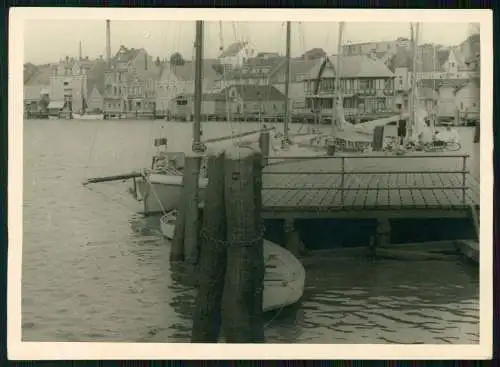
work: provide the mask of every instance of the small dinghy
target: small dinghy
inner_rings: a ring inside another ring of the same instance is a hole
[[[291,253],[287,250],[276,244],[264,239],[263,249],[265,262],[265,269],[263,299],[263,312],[279,309],[293,304],[299,301],[303,294],[305,279],[305,269],[299,260]],[[170,240],[173,238],[177,211],[174,210],[161,217],[160,223],[162,235]]]

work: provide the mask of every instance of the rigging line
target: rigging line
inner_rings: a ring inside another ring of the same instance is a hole
[[[225,103],[226,121],[230,124],[231,134],[234,135],[235,133],[233,123],[231,119],[229,100],[229,89],[228,91],[229,86],[227,82],[227,77],[225,64],[221,62],[222,72],[222,91],[224,91],[225,97]],[[224,30],[223,26],[222,21],[219,21],[219,38],[220,42],[219,53],[220,55],[224,50],[224,39],[223,30]]]
[[[233,21],[232,23],[231,21],[233,33],[235,40],[236,41],[241,42],[241,40],[240,40],[236,26],[236,22]],[[244,93],[242,93],[243,105],[242,112],[244,116],[244,108],[245,102],[244,104],[245,98]],[[239,133],[243,132],[242,131],[241,128],[241,124],[236,125],[238,126]],[[239,143],[240,138],[236,138],[235,143]],[[240,71],[240,78],[239,78],[241,82],[241,69]],[[243,89],[239,89],[242,91],[243,91]]]

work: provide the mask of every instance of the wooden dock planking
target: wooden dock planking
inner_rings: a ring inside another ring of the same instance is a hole
[[[377,194],[376,191],[366,191],[364,197],[363,204],[363,208],[372,208],[376,207],[377,198]],[[367,183],[367,187],[374,188],[374,187],[378,187],[379,176],[377,175],[370,175]]]
[[[432,190],[422,190],[417,188],[413,188],[412,191],[416,193],[419,193],[423,200],[421,206],[428,208],[434,208],[439,206],[439,202],[437,202],[436,198]],[[418,187],[425,186],[425,179],[424,175],[418,174],[413,174],[414,187]]]
[[[432,175],[435,175],[435,173],[431,174],[429,173],[425,173],[427,174],[421,174],[420,176],[422,179],[423,186],[430,187],[435,186],[436,188],[432,190],[424,190],[431,194],[436,205],[441,206],[450,206],[451,204],[448,199],[443,190],[438,187],[441,185],[436,185],[433,181]]]
[[[441,191],[445,198],[445,199],[450,207],[455,208],[463,206],[462,194],[462,190],[454,189],[445,189]],[[452,179],[454,175],[452,174],[436,173],[438,174],[431,175],[430,178],[431,181],[434,185],[443,187],[447,186],[449,187],[454,185]]]
[[[420,216],[433,215],[431,211],[443,216],[453,215],[450,209],[463,209],[461,189],[445,189],[444,187],[462,186],[462,174],[440,173],[440,170],[450,170],[456,168],[444,167],[443,162],[436,158],[426,159],[425,164],[412,159],[408,160],[409,164],[404,166],[403,170],[420,170],[433,169],[427,173],[400,173],[401,163],[395,163],[389,159],[372,160],[345,159],[344,187],[359,190],[348,190],[341,192],[339,188],[342,180],[340,173],[324,173],[330,171],[339,171],[341,167],[341,159],[319,158],[280,164],[266,167],[265,172],[271,170],[279,174],[265,175],[264,187],[286,187],[283,189],[263,190],[263,203],[267,211],[287,211],[287,216],[304,215],[309,216],[321,211],[321,216],[328,216],[330,211],[334,217],[340,215],[339,211],[359,210],[367,212],[353,215],[369,215],[368,211],[389,210],[394,212],[387,215],[395,215],[399,209],[418,211],[407,214]],[[479,184],[474,178],[468,177],[467,181],[471,188],[467,190],[467,200],[469,204],[478,204],[479,196]],[[366,172],[379,171],[394,171],[394,173],[357,174],[351,172],[360,171]],[[437,187],[433,190],[418,189],[419,186]],[[362,188],[376,188],[380,190],[365,190]],[[457,163],[456,171],[461,169]],[[331,189],[314,189],[322,187]],[[462,216],[457,211],[455,215]],[[323,173],[317,175],[313,172]],[[297,172],[290,174],[285,172]]]
[[[343,195],[343,201],[345,209],[350,208],[350,209],[354,208],[354,203],[358,195],[362,195],[366,190],[360,191],[365,186],[362,186],[362,181],[359,177],[354,174],[346,174],[344,180],[344,188],[355,189],[346,191],[340,194]]]
[[[377,198],[376,206],[381,209],[385,209],[390,207],[389,190],[387,190],[388,184],[388,175],[379,175],[379,190],[377,190],[378,195]]]
[[[400,173],[395,173],[391,175],[389,175],[389,181],[388,183],[391,188],[389,192],[389,200],[391,208],[398,208],[402,207],[405,203],[402,201],[400,193],[398,188],[400,188],[402,184],[404,179]]]

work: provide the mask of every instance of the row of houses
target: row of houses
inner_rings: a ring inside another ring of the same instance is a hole
[[[133,116],[148,114],[159,116],[189,116],[192,112],[194,84],[194,63],[175,53],[169,60],[154,59],[145,49],[137,49],[121,46],[111,60],[68,57],[56,64],[37,66],[25,64],[25,105],[35,108],[42,95],[48,95],[50,103],[71,104],[73,111],[101,111],[108,115]],[[336,56],[329,56],[321,49],[313,49],[291,60],[289,96],[291,110],[297,113],[321,111],[330,115],[336,93],[335,76],[339,72],[344,108],[348,116],[381,114],[392,112],[398,103],[405,107],[413,70],[413,57],[406,39],[399,39],[394,42],[377,46],[349,45],[344,51],[338,66]],[[244,41],[230,46],[215,59],[203,59],[203,114],[225,116],[229,113],[240,114],[281,114],[284,108],[285,72],[285,57],[275,53],[258,53]],[[457,110],[467,114],[479,109],[479,35],[473,35],[457,47],[444,49],[429,45],[420,46],[415,75],[419,83],[419,96],[425,106],[437,107],[440,115],[455,115]]]

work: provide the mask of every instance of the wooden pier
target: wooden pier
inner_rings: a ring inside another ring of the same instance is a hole
[[[346,219],[373,218],[466,218],[471,216],[471,208],[479,208],[479,180],[471,175],[467,169],[468,154],[440,154],[414,153],[402,155],[389,155],[382,153],[366,155],[355,154],[329,157],[268,157],[269,163],[263,171],[262,218],[272,219],[344,218]],[[278,164],[272,164],[275,159],[284,160]]]

